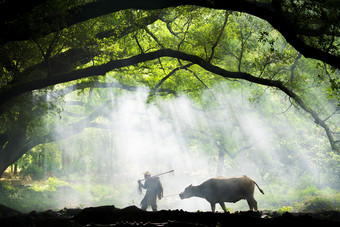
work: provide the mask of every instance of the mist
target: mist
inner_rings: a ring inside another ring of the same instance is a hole
[[[189,211],[210,211],[209,202],[199,198],[180,200],[178,194],[191,184],[197,185],[210,178],[217,176],[228,177],[246,175],[257,182],[267,195],[263,195],[255,188],[255,198],[258,202],[259,209],[267,209],[271,206],[265,200],[285,193],[289,190],[293,190],[313,184],[321,188],[331,187],[332,183],[325,165],[321,165],[315,155],[326,155],[329,150],[327,141],[322,130],[315,125],[308,115],[295,108],[287,97],[280,92],[249,84],[238,86],[228,82],[218,84],[202,93],[196,101],[184,94],[176,98],[155,97],[150,101],[150,91],[145,87],[133,92],[119,91],[115,88],[106,88],[110,103],[102,108],[103,114],[94,121],[99,125],[105,125],[106,128],[92,127],[85,129],[79,129],[80,133],[58,143],[61,148],[67,151],[73,164],[78,162],[81,167],[70,169],[68,180],[70,184],[80,194],[72,196],[72,201],[59,206],[71,206],[114,205],[121,208],[132,205],[138,206],[143,198],[137,191],[137,181],[143,178],[143,172],[150,171],[152,175],[174,170],[174,174],[167,174],[160,176],[164,191],[164,198],[158,202],[158,209],[181,209]],[[68,105],[76,96],[66,96],[64,110],[56,120],[55,126],[69,118],[67,114],[73,107]],[[105,185],[111,189],[99,193],[107,193],[107,200],[98,202],[93,185]],[[233,204],[227,203],[226,206],[235,210],[248,210],[246,200]],[[92,171],[97,170],[94,178]]]

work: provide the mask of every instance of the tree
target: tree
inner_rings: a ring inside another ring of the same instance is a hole
[[[332,115],[321,116],[303,92],[311,81],[306,85],[296,79],[296,70],[306,70],[299,66],[301,56],[278,35],[277,31],[263,21],[244,14],[216,11],[195,6],[166,9],[162,8],[188,3],[220,9],[224,8],[250,13],[266,19],[285,36],[288,41],[304,55],[319,58],[337,67],[337,28],[333,16],[333,6],[330,2],[313,4],[313,1],[304,1],[304,6],[308,6],[308,11],[295,2],[291,5],[277,1],[266,3],[250,1],[232,1],[226,6],[219,1],[183,1],[179,2],[175,1],[145,1],[142,6],[138,1],[102,1],[67,6],[67,2],[44,1],[23,17],[3,18],[1,25],[5,33],[1,40],[3,44],[1,60],[2,65],[0,99],[0,111],[2,120],[0,160],[0,173],[29,150],[39,144],[65,138],[78,132],[74,128],[79,125],[83,127],[106,127],[93,121],[106,112],[101,112],[111,101],[104,101],[101,107],[96,107],[85,117],[77,122],[72,122],[61,128],[68,132],[59,138],[51,138],[52,131],[38,131],[40,120],[50,111],[59,111],[57,100],[63,101],[59,94],[67,94],[68,90],[114,86],[122,89],[135,90],[137,85],[142,84],[148,86],[152,91],[150,99],[154,93],[178,95],[178,92],[207,89],[209,85],[223,78],[230,80],[247,81],[280,90],[292,100],[292,104],[298,106],[311,115],[314,121],[323,128],[333,150],[339,150],[338,142],[335,138],[337,127],[329,127]],[[338,96],[338,72],[325,64],[319,66],[320,80],[333,98]],[[307,28],[303,26],[307,19],[315,14],[318,23],[324,14],[333,31],[325,30],[326,25]],[[317,42],[312,39],[302,39],[308,33],[319,31],[321,26],[324,32],[324,40]],[[110,72],[115,72],[118,82],[107,84],[98,78]],[[126,8],[163,9],[151,11],[132,10],[118,11]],[[298,34],[302,29],[296,29],[296,33],[290,31],[295,25],[305,28],[304,34]],[[301,21],[291,20],[298,10],[301,14]],[[12,9],[10,5],[5,5],[8,12]],[[143,76],[151,73],[154,78]],[[175,78],[175,82],[170,82],[170,78]],[[106,15],[115,10],[114,14]],[[261,27],[261,32],[255,32]]]
[[[274,27],[286,38],[289,43],[307,57],[318,59],[339,68],[339,56],[337,44],[339,35],[339,28],[337,16],[339,13],[339,1],[313,1],[309,0],[293,1],[283,1],[279,0],[263,1],[254,1],[246,0],[225,2],[221,0],[211,1],[195,1],[191,0],[179,1],[163,1],[149,0],[141,2],[136,0],[124,1],[116,1],[103,0],[79,5],[73,1],[65,2],[36,1],[27,9],[32,9],[37,4],[40,9],[49,12],[42,15],[39,10],[34,14],[29,16],[30,20],[24,20],[16,13],[17,9],[14,5],[6,1],[2,5],[3,14],[18,15],[17,17],[3,18],[1,22],[1,30],[6,31],[2,38],[2,43],[17,40],[27,40],[37,36],[43,36],[86,20],[121,10],[134,8],[135,9],[157,9],[185,5],[194,5],[218,9],[230,10],[244,12],[254,15],[268,21]],[[49,29],[41,30],[42,27],[48,25]],[[28,26],[28,23],[33,23],[33,26]]]

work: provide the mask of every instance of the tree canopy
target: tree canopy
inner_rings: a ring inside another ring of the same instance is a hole
[[[105,124],[101,124],[94,120],[105,116],[105,108],[113,103],[102,90],[109,88],[116,88],[120,90],[135,91],[142,85],[150,90],[148,101],[152,101],[155,97],[172,98],[187,94],[195,99],[201,93],[222,81],[229,81],[238,84],[258,84],[271,89],[271,92],[283,92],[293,107],[304,111],[313,121],[323,129],[331,150],[339,152],[340,148],[338,116],[340,103],[339,40],[339,1],[311,1],[307,0],[285,1],[274,0],[262,1],[243,0],[227,1],[183,0],[179,1],[131,0],[120,1],[100,0],[96,1],[48,0],[34,0],[28,7],[13,1],[4,1],[0,4],[1,16],[0,28],[2,32],[0,39],[1,46],[0,113],[0,175],[11,165],[31,149],[41,144],[61,140],[79,132],[79,128],[106,128]],[[77,105],[87,107],[80,117],[75,109],[70,115],[75,116],[59,128],[48,128],[43,126],[52,113],[62,113],[61,105],[65,96],[77,90],[87,102],[83,100],[77,100]],[[91,97],[97,91],[97,100],[91,103]],[[65,131],[58,137],[53,136],[57,130]],[[102,79],[106,74],[111,80]],[[327,98],[321,100],[317,96]]]

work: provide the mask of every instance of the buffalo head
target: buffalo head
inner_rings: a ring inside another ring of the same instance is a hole
[[[193,186],[191,185],[187,187],[186,187],[184,191],[181,193],[179,195],[180,198],[183,199],[189,198],[193,196]]]

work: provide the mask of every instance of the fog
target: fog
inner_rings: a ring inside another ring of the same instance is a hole
[[[76,185],[81,183],[82,187],[75,187],[82,195],[77,198],[74,195],[72,203],[68,202],[67,206],[76,206],[80,204],[86,206],[97,205],[90,185],[108,185],[113,190],[104,205],[114,205],[121,208],[131,205],[138,206],[144,196],[137,193],[138,179],[143,179],[143,172],[150,171],[152,175],[174,170],[174,173],[159,176],[164,188],[164,198],[158,202],[158,209],[181,209],[191,211],[210,211],[210,205],[205,200],[198,198],[180,200],[177,194],[190,184],[197,185],[210,178],[221,175],[228,177],[246,175],[256,181],[267,195],[263,195],[255,188],[255,197],[258,201],[259,209],[265,209],[266,205],[261,202],[270,196],[284,192],[290,188],[299,188],[302,181],[315,184],[322,188],[330,185],[328,176],[314,154],[327,154],[328,144],[322,130],[316,126],[306,113],[292,106],[290,100],[280,92],[249,84],[238,86],[232,83],[221,83],[202,93],[198,101],[193,101],[189,96],[184,94],[176,98],[149,97],[150,91],[144,87],[132,92],[121,91],[115,88],[106,88],[110,102],[102,110],[104,114],[93,121],[108,128],[103,129],[94,127],[83,130],[76,135],[58,143],[67,150],[73,163],[79,162],[82,168],[71,170],[70,181]],[[248,210],[246,200],[235,204],[225,205],[234,209]],[[56,121],[56,127],[68,118],[66,112],[61,112]],[[64,110],[70,110],[69,102],[74,100],[75,96],[66,96]],[[94,178],[91,171],[102,168]]]

